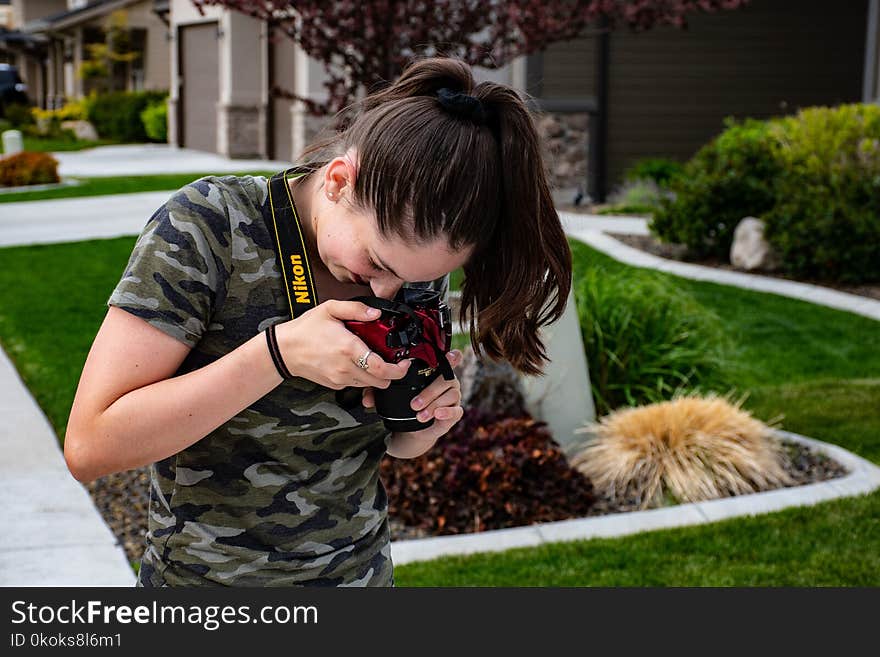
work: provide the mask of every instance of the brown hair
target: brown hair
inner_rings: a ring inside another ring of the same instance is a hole
[[[409,241],[445,236],[453,250],[473,244],[473,254],[464,267],[460,315],[461,325],[469,327],[471,344],[479,358],[483,349],[491,359],[505,359],[524,374],[540,374],[547,356],[537,329],[562,317],[571,285],[571,253],[549,190],[534,122],[518,91],[493,81],[475,84],[470,66],[457,58],[435,57],[413,60],[393,84],[358,101],[351,124],[340,133],[312,145],[302,153],[304,167],[316,169],[353,146],[358,153],[359,167],[353,190],[353,202],[361,209],[374,211],[382,235],[396,235]],[[443,88],[477,97],[489,118],[487,122],[466,118],[443,107],[437,91]]]

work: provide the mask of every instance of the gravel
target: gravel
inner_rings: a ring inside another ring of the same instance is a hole
[[[125,550],[130,561],[139,561],[143,551],[146,531],[149,496],[149,467],[104,476],[86,486],[98,509]],[[787,457],[784,461],[784,467],[798,485],[814,483],[846,475],[847,471],[843,466],[821,453],[799,443],[783,439],[782,443]],[[598,495],[596,503],[591,507],[587,517],[640,510],[636,500],[604,498]],[[401,540],[427,537],[431,535],[425,530],[408,527],[393,517],[389,517],[392,540]]]

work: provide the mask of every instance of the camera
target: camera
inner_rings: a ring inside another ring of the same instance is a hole
[[[441,300],[439,291],[416,288],[402,288],[392,301],[376,297],[359,296],[351,299],[381,310],[380,318],[369,321],[344,320],[347,328],[358,336],[375,353],[388,362],[397,363],[405,359],[413,359],[405,378],[391,381],[389,388],[375,390],[376,411],[389,431],[416,431],[432,426],[433,418],[424,423],[418,420],[411,406],[411,400],[441,374],[448,380],[454,380],[454,374],[446,356],[451,347],[452,329],[449,307]]]

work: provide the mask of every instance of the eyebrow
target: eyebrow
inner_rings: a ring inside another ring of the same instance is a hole
[[[403,278],[399,275],[388,265],[381,259],[377,253],[373,251],[372,255],[379,264],[385,269],[391,273],[397,278],[403,280]]]

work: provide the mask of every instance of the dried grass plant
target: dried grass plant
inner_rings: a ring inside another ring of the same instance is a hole
[[[634,499],[641,508],[659,507],[670,497],[679,502],[692,502],[755,492],[794,484],[783,465],[785,454],[780,442],[772,438],[772,428],[778,425],[777,417],[766,425],[741,409],[744,398],[735,403],[713,394],[704,396],[681,396],[670,401],[618,410],[577,431],[593,436],[571,459],[572,465],[590,478],[597,492]]]

